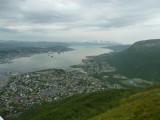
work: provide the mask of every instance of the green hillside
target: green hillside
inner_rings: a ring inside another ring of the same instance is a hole
[[[113,54],[108,58],[108,62],[113,66],[117,68],[117,72],[130,77],[136,77],[143,78],[147,80],[158,81],[159,83],[160,79],[160,51],[160,40],[148,40],[146,41],[141,41],[134,44],[131,47],[124,51],[117,53]]]
[[[131,46],[132,45],[116,45],[112,46],[103,47],[106,48],[113,50],[113,52],[120,52],[124,50],[125,50]]]
[[[91,119],[89,120],[160,120],[160,88],[160,84],[146,90],[136,94],[123,101],[122,102],[120,106],[111,110],[111,111],[105,113]]]
[[[107,111],[119,105],[121,99],[126,98],[132,94],[135,93],[134,90],[122,89],[112,89],[110,90],[100,91],[92,93],[86,94],[81,94],[77,95],[64,99],[60,100],[56,102],[48,103],[46,103],[33,109],[31,109],[25,112],[17,118],[12,119],[15,120],[85,120],[91,118]]]

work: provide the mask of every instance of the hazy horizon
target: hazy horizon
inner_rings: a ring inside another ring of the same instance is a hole
[[[142,1],[134,0],[136,1],[126,0],[122,1],[118,0],[86,0],[53,0],[16,0],[12,1],[8,0],[0,0],[0,40],[7,40],[30,41],[42,41],[65,42],[73,42],[104,41],[112,41],[120,43],[131,44],[137,41],[141,40],[152,39],[156,39],[160,38],[159,29],[160,31],[160,11],[159,4],[160,6],[160,1],[156,0],[140,0]]]

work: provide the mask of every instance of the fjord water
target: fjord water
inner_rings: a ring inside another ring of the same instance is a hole
[[[20,73],[29,72],[37,71],[46,69],[68,67],[73,65],[80,64],[82,59],[85,59],[86,56],[89,56],[98,55],[111,52],[111,50],[100,47],[90,47],[78,46],[74,46],[70,48],[72,48],[75,50],[65,52],[63,53],[50,53],[36,54],[29,57],[26,57],[18,58],[11,61],[14,63],[0,64],[0,68],[7,69],[20,72]]]

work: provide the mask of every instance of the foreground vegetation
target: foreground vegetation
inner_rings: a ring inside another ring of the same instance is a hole
[[[160,118],[160,101],[160,84],[158,84],[148,89],[144,90],[141,92],[134,95],[130,97],[128,98],[130,99],[123,100],[120,106],[110,111],[93,118],[90,120],[159,120]]]
[[[93,93],[87,94],[81,94],[77,95],[64,99],[60,100],[56,102],[42,104],[42,105],[37,107],[33,109],[31,109],[22,114],[17,118],[13,118],[13,120],[85,120],[91,118],[100,114],[106,112],[111,109],[119,105],[121,100],[122,99],[126,98],[135,92],[134,90],[124,89],[110,89],[112,90],[98,91]]]

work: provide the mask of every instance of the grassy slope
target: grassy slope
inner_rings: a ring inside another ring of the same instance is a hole
[[[134,45],[132,46],[126,50],[119,53],[114,54],[109,57],[108,60],[111,65],[117,68],[118,72],[124,75],[131,77],[137,77],[142,78],[147,80],[158,81],[159,83],[160,79],[159,80],[160,76],[160,47],[159,45],[152,47],[141,47]]]
[[[35,108],[36,109],[31,109],[27,111],[17,118],[17,120],[85,120],[91,118],[107,111],[120,104],[120,100],[127,97],[133,93],[135,92],[133,90],[121,89],[115,90],[117,89],[111,89],[113,90],[108,90],[95,92],[93,93],[76,95],[65,99],[60,100],[56,102],[50,103],[46,103],[42,105]]]
[[[160,84],[146,90],[136,94],[132,96],[128,99],[123,101],[119,107],[115,108],[110,111],[93,118],[90,120],[160,120],[160,100]]]

